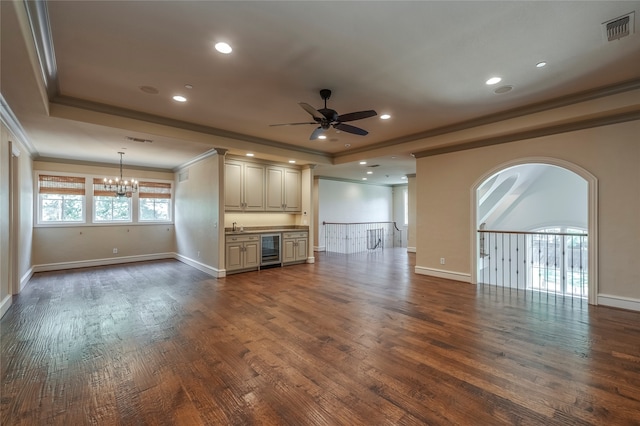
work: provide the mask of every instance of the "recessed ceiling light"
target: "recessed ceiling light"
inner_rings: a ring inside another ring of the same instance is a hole
[[[150,86],[140,86],[139,89],[145,93],[150,94],[158,94],[159,92],[157,88]]]
[[[188,100],[184,97],[179,95],[175,95],[174,97],[173,95],[173,100],[174,100],[178,102],[185,102]]]
[[[215,49],[219,52],[224,54],[228,54],[232,52],[232,49],[230,45],[224,42],[219,42],[215,44]]]
[[[365,165],[368,163],[365,161],[360,161],[359,164],[361,165]]]
[[[373,174],[373,171],[367,171],[366,173],[369,175]]]
[[[380,119],[385,120],[389,119],[391,116],[388,114],[382,114],[380,117]]]
[[[325,135],[322,135],[318,136],[318,139],[324,140],[328,137]]]
[[[254,155],[253,153],[247,153],[246,156],[251,157],[255,156]]]
[[[541,68],[546,66],[547,64],[547,62],[543,61],[539,62],[536,65],[537,68]]]
[[[297,162],[294,160],[289,160],[288,162],[292,164],[295,164]]]
[[[350,148],[351,146],[351,144],[348,144],[348,143],[344,145],[346,149],[347,148]]]
[[[489,79],[486,82],[487,85],[493,85],[499,83],[502,79],[499,77],[493,77]]]
[[[402,176],[401,179],[407,179],[407,177],[406,176]]]
[[[361,179],[364,181],[365,181],[368,179],[365,177]]]
[[[189,84],[185,84],[184,88],[185,87],[187,89],[193,89],[193,85]]]
[[[513,89],[513,86],[511,85],[507,85],[496,88],[494,91],[494,93],[499,94],[507,93]]]

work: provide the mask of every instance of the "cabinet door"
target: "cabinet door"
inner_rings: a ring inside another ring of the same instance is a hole
[[[284,197],[285,211],[294,212],[301,212],[301,173],[299,170],[291,169],[284,169]]]
[[[293,239],[283,239],[283,263],[295,261],[296,259],[296,253],[295,240]]]
[[[259,242],[244,242],[244,267],[256,267],[260,265],[260,257]]]
[[[284,168],[269,166],[266,170],[266,210],[271,211],[283,211],[284,207]]]
[[[264,176],[265,170],[263,165],[247,163],[244,166],[244,180],[243,184],[244,194],[244,211],[264,211],[264,192],[265,180]]]
[[[226,246],[226,270],[230,271],[243,268],[242,256],[243,252],[243,243],[227,243]]]
[[[306,260],[307,258],[307,253],[308,239],[304,238],[304,239],[301,238],[296,240],[296,253],[295,260]]]
[[[242,210],[243,206],[243,193],[242,186],[243,180],[242,176],[243,172],[243,167],[242,163],[232,162],[227,162],[225,165],[225,210],[234,211]]]

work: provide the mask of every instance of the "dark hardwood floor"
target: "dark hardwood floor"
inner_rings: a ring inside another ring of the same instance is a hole
[[[178,261],[160,261],[36,274],[1,321],[1,425],[416,425],[420,424],[499,425],[640,425],[640,313],[561,301],[555,303],[522,294],[505,294],[467,284],[413,274],[414,257],[401,249],[387,249],[383,253],[345,256],[319,253],[316,265],[305,264],[234,275],[218,281]]]

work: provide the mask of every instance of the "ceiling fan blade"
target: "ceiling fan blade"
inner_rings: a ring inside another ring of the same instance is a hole
[[[315,122],[299,122],[297,123],[288,123],[276,124],[272,124],[268,125],[271,127],[280,126],[290,126],[299,125],[318,124]]]
[[[300,106],[317,120],[321,120],[325,119],[325,116],[321,114],[321,113],[311,106],[309,104],[301,102],[302,103],[299,103]]]
[[[365,110],[367,111],[362,111],[344,114],[339,116],[337,121],[342,122],[344,122],[358,120],[371,117],[377,115],[376,111],[372,110]]]
[[[351,125],[340,123],[338,123],[333,125],[334,128],[339,130],[342,131],[363,136],[368,134],[368,131],[365,130]]]
[[[310,137],[310,140],[315,140],[319,138],[323,133],[324,135],[324,129],[321,127],[317,127],[312,133]]]

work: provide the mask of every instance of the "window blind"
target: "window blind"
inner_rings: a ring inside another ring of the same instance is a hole
[[[153,182],[139,182],[138,186],[139,194],[139,198],[146,198],[167,199],[171,199],[171,189],[172,185],[171,183]]]
[[[95,178],[94,177],[93,184],[93,192],[94,196],[114,196],[114,191],[113,189],[109,190],[105,184],[103,179]]]
[[[38,181],[39,183],[39,194],[54,194],[77,195],[85,195],[85,178],[83,177],[62,176],[48,175],[39,175]]]

